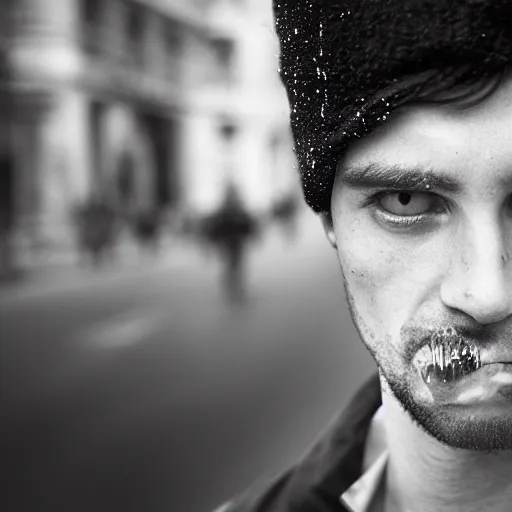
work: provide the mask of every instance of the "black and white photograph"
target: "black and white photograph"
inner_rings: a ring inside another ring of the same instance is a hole
[[[15,512],[512,512],[512,2],[501,0],[0,0],[0,465],[0,511]]]

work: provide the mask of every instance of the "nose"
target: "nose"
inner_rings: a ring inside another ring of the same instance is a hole
[[[481,325],[496,323],[508,317],[512,312],[511,287],[511,278],[508,251],[500,225],[495,221],[482,217],[471,226],[465,226],[453,241],[454,245],[451,255],[450,267],[447,275],[441,286],[441,299],[447,307],[458,310],[470,316]]]

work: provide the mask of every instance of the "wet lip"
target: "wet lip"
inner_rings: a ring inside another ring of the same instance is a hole
[[[506,370],[509,371],[512,369],[512,362],[489,362],[485,364],[484,364],[479,368],[473,372],[471,373],[475,373],[480,371],[483,370],[487,372],[496,371]]]
[[[499,345],[485,346],[473,340],[467,341],[467,345],[475,348],[479,351],[481,364],[482,366],[486,365],[503,363],[501,364],[512,364],[512,352],[510,352],[511,346],[505,348]],[[430,339],[427,339],[416,353],[412,361],[418,360],[418,356],[422,351],[426,356],[428,353],[428,360],[431,356],[430,345]],[[428,349],[427,353],[424,349]]]
[[[501,373],[510,373],[512,370],[512,361],[493,361],[490,360],[473,369],[462,372],[460,369],[456,371],[453,366],[449,368],[445,367],[444,369],[430,363],[425,366],[421,367],[421,373],[425,382],[430,385],[436,382],[445,386],[453,385],[458,387],[465,382],[467,383],[473,381],[483,375],[489,376]]]
[[[495,371],[494,365],[504,365],[512,363],[512,356],[509,339],[490,339],[476,338],[469,332],[462,332],[455,328],[449,327],[433,332],[427,337],[422,338],[423,343],[414,356],[412,361],[414,365],[420,372],[425,382],[430,385],[433,381],[445,383],[454,382],[479,371],[485,366],[485,373]]]
[[[498,346],[492,346],[480,349],[480,353],[481,361],[482,366],[501,363],[504,364],[512,364],[512,355],[509,351],[509,348],[504,349]]]
[[[496,365],[502,366],[506,368],[512,367],[512,361],[490,361],[488,362],[482,363],[482,368],[484,367]]]
[[[499,374],[511,373],[512,369],[512,363],[488,363],[490,364],[483,365],[478,369],[465,375],[458,379],[452,382],[447,382],[443,384],[452,384],[456,386],[462,386],[476,382],[488,382],[488,380]]]
[[[443,381],[438,378],[434,378],[426,384],[431,393],[433,400],[439,404],[449,404],[468,405],[475,404],[494,403],[502,401],[503,399],[507,400],[508,408],[510,405],[510,397],[512,390],[512,364],[494,363],[489,363],[470,373],[461,376],[457,379],[452,381]]]

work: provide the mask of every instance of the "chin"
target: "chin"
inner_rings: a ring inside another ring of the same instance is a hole
[[[458,449],[487,452],[491,451],[512,450],[512,397],[508,395],[493,399],[472,404],[444,403],[440,404],[426,399],[422,383],[415,376],[409,379],[389,378],[384,377],[391,392],[416,425],[428,434],[444,445]]]

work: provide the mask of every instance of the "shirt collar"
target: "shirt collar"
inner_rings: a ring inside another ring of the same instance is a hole
[[[388,458],[388,453],[386,449],[366,472],[341,496],[340,500],[351,512],[370,512],[370,507],[379,490],[382,485]]]

